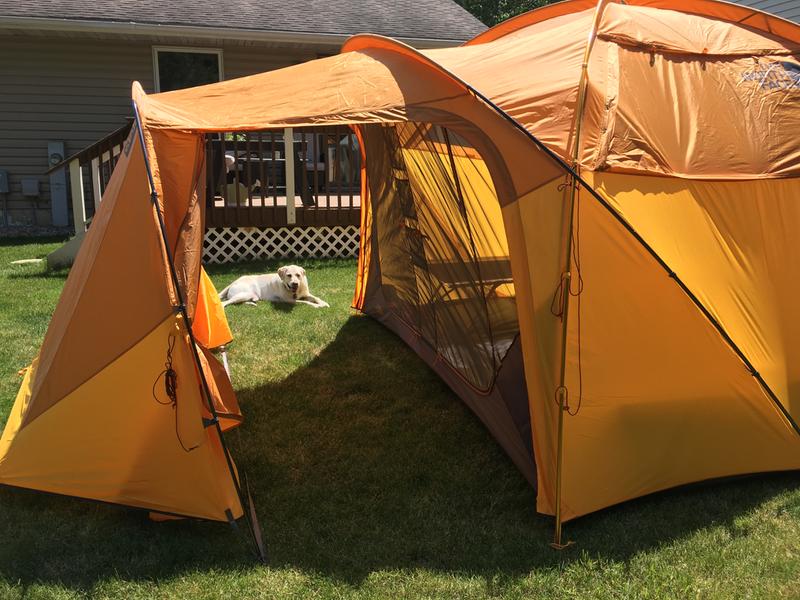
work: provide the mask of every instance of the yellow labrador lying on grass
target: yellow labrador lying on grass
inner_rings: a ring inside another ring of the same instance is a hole
[[[275,302],[306,304],[316,308],[329,307],[328,303],[310,294],[305,270],[299,266],[292,265],[282,267],[274,274],[254,275],[242,276],[220,292],[219,296],[223,306],[244,303],[254,305],[260,300]]]

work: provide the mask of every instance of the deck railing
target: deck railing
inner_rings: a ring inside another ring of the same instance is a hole
[[[126,124],[84,149],[50,168],[48,174],[61,169],[66,169],[69,179],[69,199],[76,235],[83,234],[97,209],[122,149],[122,145],[127,138],[133,122],[129,120]]]
[[[208,227],[278,227],[287,226],[310,227],[328,225],[350,225],[359,223],[360,205],[360,153],[357,140],[351,129],[345,125],[250,132],[231,132],[207,136],[207,201],[206,222]]]
[[[360,217],[360,153],[356,137],[348,126],[330,126],[248,132],[231,132],[206,135],[206,228],[252,227],[261,228],[339,226],[358,225]],[[82,235],[99,205],[131,127],[129,123],[51,168],[49,172],[65,168],[69,176],[70,200],[76,235]]]

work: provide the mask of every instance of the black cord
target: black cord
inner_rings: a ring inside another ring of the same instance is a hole
[[[576,298],[576,325],[577,347],[578,392],[578,397],[577,406],[574,411],[571,411],[567,402],[566,407],[567,411],[570,416],[575,416],[579,413],[582,403],[582,354],[581,331],[581,297],[584,287],[581,269],[580,244],[580,188],[578,187],[575,193],[575,218],[572,242],[573,246],[573,258],[577,275],[578,284],[577,291],[573,292],[571,288],[571,279],[569,293]]]
[[[175,333],[170,333],[169,338],[165,364],[165,369],[161,371],[154,382],[152,390],[153,398],[160,404],[164,406],[171,405],[175,416],[175,433],[179,443],[183,450],[188,453],[197,448],[198,446],[187,448],[182,441],[178,427],[177,400],[177,374],[172,365],[172,353],[174,349],[176,341]],[[156,387],[159,381],[163,376],[165,393],[168,399],[167,401],[161,401],[156,394]]]
[[[558,186],[558,190],[563,192],[570,185],[575,187],[574,222],[569,243],[572,249],[572,258],[577,276],[577,289],[573,291],[572,278],[567,278],[566,273],[562,274],[558,285],[554,293],[550,308],[552,314],[562,320],[564,319],[565,293],[576,298],[576,326],[578,361],[578,399],[577,406],[574,411],[570,410],[568,400],[564,404],[568,414],[575,417],[580,410],[582,402],[582,385],[581,322],[581,297],[584,287],[584,282],[581,269],[580,244],[580,188],[575,179],[568,176],[568,180]],[[558,396],[563,387],[559,387],[556,391],[556,401],[558,404]],[[563,392],[566,398],[567,391],[564,387]],[[564,343],[568,343],[565,338]]]

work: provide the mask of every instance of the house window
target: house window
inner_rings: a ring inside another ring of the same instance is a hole
[[[217,82],[223,80],[223,71],[222,50],[209,48],[157,47],[153,47],[155,92],[164,92]]]

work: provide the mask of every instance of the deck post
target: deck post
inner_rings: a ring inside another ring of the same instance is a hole
[[[292,128],[284,128],[284,135],[285,174],[286,187],[286,216],[288,225],[292,225],[296,223],[295,207],[295,190],[294,137]]]
[[[70,180],[70,184],[72,203],[73,218],[76,236],[80,236],[84,234],[86,229],[86,213],[84,201],[83,178],[83,170],[77,157],[69,163]]]

